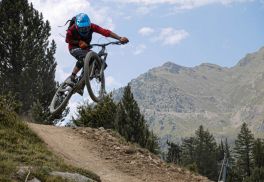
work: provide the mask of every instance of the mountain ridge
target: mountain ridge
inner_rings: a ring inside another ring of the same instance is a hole
[[[229,138],[233,139],[237,133],[240,126],[243,122],[247,122],[255,134],[259,137],[263,137],[263,133],[259,132],[263,125],[264,116],[261,115],[264,111],[264,89],[264,46],[257,51],[248,54],[243,58],[233,67],[224,67],[206,62],[194,67],[186,67],[178,65],[172,62],[166,62],[161,66],[153,68],[134,79],[130,83],[133,93],[151,128],[154,132],[160,136],[162,141],[164,141],[169,138],[178,141],[183,137],[191,136],[196,128],[201,124],[208,128],[218,139],[228,136]],[[115,92],[115,99],[122,91],[122,89]]]

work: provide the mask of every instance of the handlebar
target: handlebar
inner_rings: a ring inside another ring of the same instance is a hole
[[[101,47],[105,47],[111,44],[118,45],[124,44],[122,42],[118,41],[114,41],[112,42],[111,42],[103,44],[91,44],[90,47],[93,48],[95,46]]]

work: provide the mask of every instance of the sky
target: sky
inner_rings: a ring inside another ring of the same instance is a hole
[[[63,25],[69,19],[79,13],[87,13],[93,23],[97,24],[102,27],[109,29],[121,36],[127,37],[130,42],[126,45],[108,47],[108,57],[107,62],[108,66],[106,70],[106,87],[108,91],[127,85],[133,79],[146,72],[151,68],[160,66],[169,61],[182,66],[193,67],[205,63],[211,63],[226,67],[232,67],[242,58],[248,53],[254,52],[264,46],[264,0],[28,0],[33,3],[34,8],[43,13],[44,19],[49,21],[51,25],[51,39],[54,39],[57,44],[57,51],[55,57],[58,64],[56,72],[56,80],[61,82],[70,74],[75,64],[75,59],[70,55],[64,38],[67,27],[57,27]],[[74,96],[69,104],[72,109],[71,114],[75,112],[76,105],[85,101],[89,98],[86,91],[85,96]],[[92,43],[103,43],[113,40],[113,39],[94,34]]]

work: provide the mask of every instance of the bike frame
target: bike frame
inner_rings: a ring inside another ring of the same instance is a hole
[[[97,53],[102,62],[102,66],[100,71],[100,75],[102,75],[103,72],[105,67],[106,61],[106,60],[108,53],[106,51],[106,46],[113,44],[118,45],[122,44],[121,43],[120,41],[114,41],[116,42],[111,42],[103,44],[92,44],[91,43],[90,48],[96,47],[94,46],[101,47],[102,47],[100,51]],[[76,90],[81,89],[85,81],[84,78],[84,72],[83,68],[81,74],[78,78],[78,82],[74,88],[73,91],[76,92]],[[94,70],[92,70],[91,72],[92,74]]]

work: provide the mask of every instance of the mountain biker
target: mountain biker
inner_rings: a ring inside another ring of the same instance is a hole
[[[76,65],[73,69],[72,74],[67,78],[66,83],[73,87],[76,82],[76,76],[80,69],[83,67],[84,63],[84,59],[86,55],[90,50],[90,46],[89,46],[92,39],[92,36],[93,32],[99,33],[100,34],[106,37],[110,37],[118,40],[122,43],[124,44],[129,42],[128,38],[124,37],[122,37],[111,31],[107,29],[105,29],[91,22],[88,15],[84,13],[80,13],[74,17],[74,23],[68,28],[66,36],[66,41],[68,44],[69,51],[71,55],[77,59]],[[77,92],[81,95],[83,95],[83,89]]]

